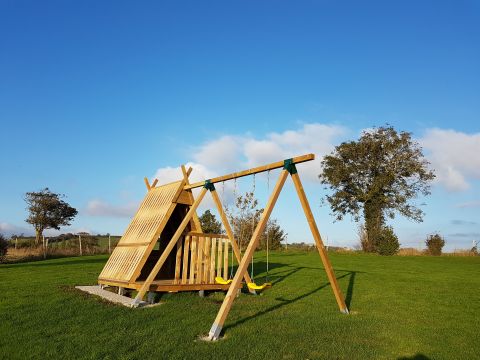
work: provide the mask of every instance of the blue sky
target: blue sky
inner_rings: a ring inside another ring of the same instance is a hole
[[[66,194],[69,202],[79,210],[79,215],[68,231],[86,230],[121,234],[129,222],[129,216],[145,192],[142,176],[175,178],[173,168],[190,161],[199,177],[250,165],[312,151],[319,158],[342,141],[357,138],[362,129],[387,123],[412,133],[422,145],[438,176],[430,197],[417,200],[425,203],[425,222],[418,224],[399,218],[392,222],[404,246],[418,246],[428,233],[439,231],[446,237],[449,248],[471,246],[472,240],[480,240],[480,41],[480,3],[475,1],[335,2],[331,1],[197,2],[55,2],[0,1],[0,117],[1,131],[0,232],[28,232],[23,193],[47,186],[53,191]],[[323,234],[334,244],[345,245],[356,243],[356,225],[349,220],[334,223],[327,206],[319,206],[325,192],[315,178],[318,162],[305,169],[306,187]],[[287,229],[290,241],[311,241],[300,209],[288,185],[274,214]],[[259,197],[265,199],[266,178],[258,178]],[[246,190],[251,186],[251,179],[238,184]]]

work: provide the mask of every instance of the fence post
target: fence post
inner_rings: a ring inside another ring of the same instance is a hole
[[[80,256],[82,256],[82,246],[81,235],[78,235],[79,239],[79,246]]]

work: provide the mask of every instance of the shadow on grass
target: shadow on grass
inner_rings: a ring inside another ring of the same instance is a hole
[[[91,264],[104,263],[108,260],[104,257],[98,258],[90,258],[100,256],[98,255],[87,255],[82,257],[79,256],[75,257],[62,257],[64,256],[56,257],[49,257],[48,259],[36,260],[31,259],[26,261],[21,261],[13,263],[8,263],[2,266],[2,268],[10,268],[33,267],[38,267],[49,266],[49,267],[62,265],[85,264]],[[59,259],[66,259],[61,261],[55,261]]]
[[[430,360],[430,358],[422,354],[418,353],[410,357],[400,357],[396,360]]]
[[[314,294],[315,293],[329,286],[331,284],[328,282],[304,294],[298,296],[292,299],[285,299],[281,297],[274,299],[282,302],[278,304],[252,315],[237,321],[224,327],[222,333],[227,330],[233,328],[251,320],[258,317],[262,316],[296,302]],[[353,291],[356,271],[347,271],[347,273],[340,276],[337,276],[337,280],[350,276],[349,280],[349,284],[347,289],[346,302],[348,308],[350,309],[350,305],[352,298]],[[299,267],[287,272],[287,274],[282,277],[281,281],[285,278],[302,269],[304,267]],[[342,272],[346,270],[337,270],[337,272]]]

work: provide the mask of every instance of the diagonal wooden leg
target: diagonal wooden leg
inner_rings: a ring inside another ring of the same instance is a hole
[[[199,218],[196,212],[195,212],[193,216],[192,223],[193,224],[192,229],[195,229],[196,232],[203,232],[201,226]],[[190,184],[189,180],[189,176],[192,171],[192,170],[191,166],[187,171],[184,165],[181,165],[181,169],[187,186],[188,185]],[[185,190],[189,192],[189,197],[192,202],[194,202],[194,199],[193,194],[191,190]]]
[[[240,263],[231,285],[229,289],[209,333],[209,340],[214,340],[218,339],[224,324],[235,298],[235,294],[245,274],[252,259],[253,254],[263,232],[283,186],[288,175],[288,171],[283,170],[268,201],[261,218],[253,234],[248,246]]]
[[[307,198],[300,179],[298,173],[293,173],[291,176],[293,181],[303,209],[313,236],[324,267],[331,285],[338,305],[341,312],[348,313],[348,309],[346,305],[333,270],[316,223],[314,218]]]
[[[199,196],[193,204],[183,220],[165,249],[142,286],[139,291],[132,303],[134,307],[139,305],[148,289],[158,273],[165,262],[167,258],[181,236],[184,230],[192,218],[196,210],[203,199],[208,189],[203,188]]]
[[[231,228],[224,210],[220,199],[216,190],[210,192],[216,205],[227,234],[231,242],[233,251],[238,262],[240,265],[241,259],[240,250],[234,236],[233,232]],[[244,278],[247,283],[252,282],[250,277],[246,271]],[[254,291],[249,289],[249,291],[253,293]]]

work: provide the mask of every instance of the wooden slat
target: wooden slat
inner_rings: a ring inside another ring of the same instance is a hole
[[[231,285],[223,285],[214,283],[212,284],[174,284],[172,280],[156,280],[152,282],[149,288],[150,291],[169,292],[191,291],[206,290],[222,290],[226,291]],[[142,286],[144,282],[137,282],[133,283],[116,281],[106,280],[99,279],[99,283],[102,284],[112,286],[119,286],[130,289],[139,290]]]
[[[215,183],[229,180],[242,177],[283,167],[284,165],[284,160],[257,167],[245,170],[214,178],[210,179],[210,183]],[[316,159],[314,154],[307,154],[292,158],[292,162],[295,164],[302,163]],[[205,185],[205,181],[201,181],[188,185],[188,184],[184,186],[184,189],[191,189],[201,187]]]
[[[211,248],[210,268],[210,282],[213,283],[216,275],[215,274],[215,265],[217,240],[214,238],[212,238],[211,241],[212,241]]]
[[[177,243],[176,263],[175,268],[175,279],[174,283],[177,284],[180,282],[181,271],[182,255],[182,240],[179,240]]]
[[[211,253],[211,237],[206,237],[205,242],[205,246],[204,248],[205,252],[204,273],[204,283],[211,283],[210,278],[210,273]]]
[[[182,284],[186,284],[188,276],[189,260],[190,241],[190,237],[188,234],[185,238],[184,249],[183,256],[183,260],[182,279]]]
[[[203,275],[203,263],[205,259],[204,254],[204,237],[202,236],[203,237],[198,237],[197,254],[197,272],[196,281],[197,285],[202,283]]]
[[[189,193],[185,190],[184,190],[176,200],[176,201],[174,202],[188,205],[192,205],[193,204],[193,200]]]
[[[228,240],[224,240],[224,250],[223,269],[223,278],[226,279],[228,278],[228,265],[229,245],[228,247],[229,242]]]
[[[142,243],[125,243],[115,245],[118,247],[132,247],[145,246],[150,244],[150,242],[144,242]]]
[[[186,234],[194,236],[202,236],[206,237],[217,238],[228,239],[228,235],[220,234],[203,233],[195,232],[189,232]]]
[[[210,266],[210,245],[212,241],[212,238],[208,237],[206,237],[204,242],[203,243],[203,272],[202,283],[204,284],[208,284],[208,277]]]
[[[217,276],[222,276],[222,251],[223,253],[222,239],[216,239],[218,240],[217,253],[218,251],[217,258]]]
[[[194,284],[195,282],[196,261],[197,257],[197,237],[192,235],[191,239],[191,243],[190,262],[190,269],[189,280],[189,284]]]

